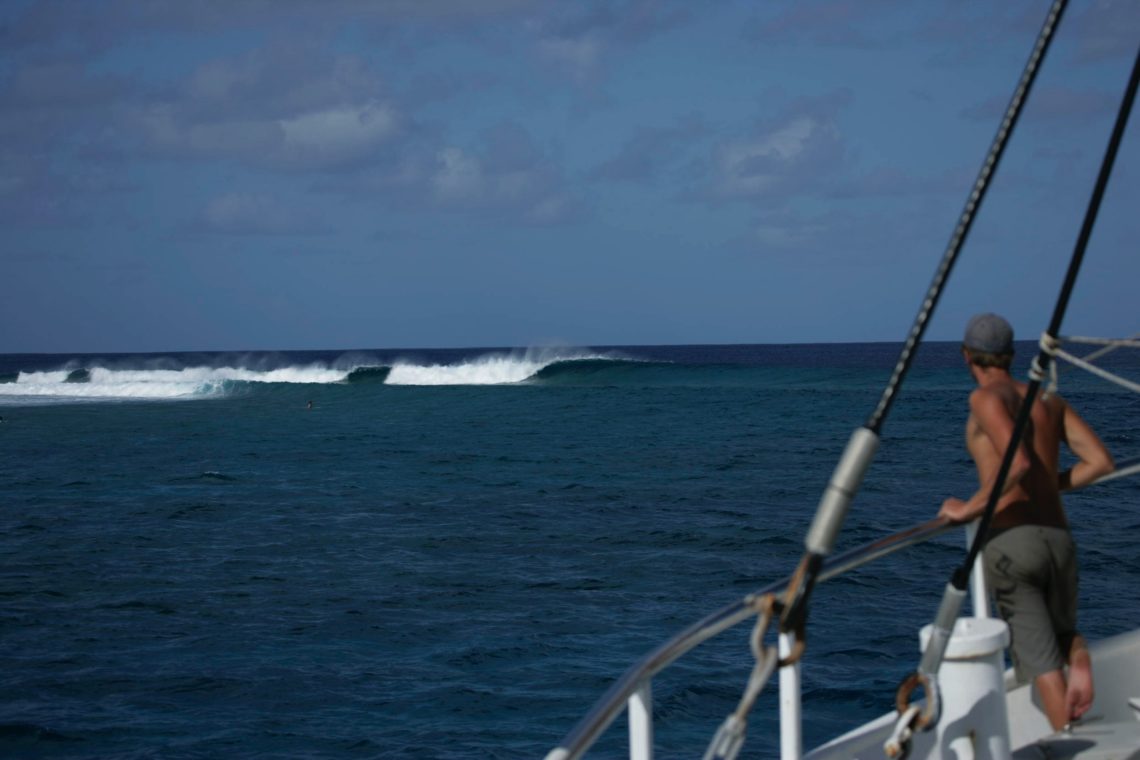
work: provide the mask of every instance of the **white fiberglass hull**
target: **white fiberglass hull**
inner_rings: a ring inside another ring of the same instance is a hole
[[[1092,711],[1068,732],[1053,732],[1029,685],[1015,686],[1011,671],[1006,674],[1006,703],[1010,727],[1010,744],[1014,760],[1140,760],[1140,629],[1095,643],[1091,647],[1096,695]],[[893,711],[804,755],[809,760],[867,759],[880,760],[884,758],[883,745],[894,728],[898,716]],[[966,760],[938,745],[934,732],[916,734],[909,758],[941,758]],[[984,748],[979,748],[978,757],[986,754]]]

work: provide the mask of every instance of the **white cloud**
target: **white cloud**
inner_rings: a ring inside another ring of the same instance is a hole
[[[799,115],[786,120],[780,125],[762,134],[724,142],[715,149],[711,162],[708,192],[713,198],[732,199],[786,195],[836,168],[841,161],[843,151],[838,131],[832,122],[808,115]]]
[[[438,199],[445,202],[452,201],[461,202],[476,199],[480,196],[484,188],[484,180],[478,159],[465,154],[461,149],[454,147],[446,147],[437,154],[438,165],[437,170],[432,179],[432,183]]]
[[[154,99],[134,110],[144,143],[155,153],[181,158],[236,160],[248,166],[294,171],[339,169],[376,161],[376,153],[402,136],[407,120],[389,97],[383,95],[385,85],[374,64],[356,55],[334,54],[309,43],[294,48],[278,41],[232,56],[206,61],[197,66],[180,86],[163,91],[161,101]]]
[[[516,219],[525,219],[538,224],[549,224],[563,221],[577,209],[576,203],[559,188],[561,184],[551,170],[538,160],[522,165],[498,163],[488,157],[471,155],[460,148],[452,146],[440,150],[436,157],[436,166],[430,181],[435,200],[440,207],[458,211],[487,211],[512,214]]]
[[[320,231],[308,215],[287,207],[271,196],[251,193],[229,193],[211,199],[203,209],[199,221],[202,230],[213,233],[239,235],[288,235],[310,233]]]
[[[480,159],[454,147],[447,147],[438,153],[438,165],[433,181],[437,199],[445,203],[454,203],[470,205],[474,207],[488,207],[531,203],[543,192],[545,184],[540,166],[535,165],[518,168],[486,167]]]
[[[723,146],[718,157],[719,185],[721,192],[730,195],[748,195],[765,191],[779,181],[782,173],[804,153],[805,145],[817,128],[816,123],[808,117],[800,117],[773,133],[756,139],[732,142]]]
[[[392,108],[376,103],[369,103],[361,106],[347,106],[299,115],[279,121],[284,137],[283,152],[300,163],[341,163],[348,160],[363,158],[372,150],[396,134],[399,120]]]
[[[693,17],[692,4],[681,0],[624,0],[616,3],[574,3],[552,4],[541,16],[542,20],[534,25],[538,30],[538,54],[563,69],[580,85],[593,84],[599,79],[608,59],[625,56],[639,45],[686,22]]]
[[[166,105],[153,107],[143,113],[140,122],[151,148],[161,153],[210,159],[234,159],[249,165],[285,169],[332,169],[349,164],[369,161],[373,154],[399,133],[399,117],[394,109],[384,104],[371,102],[292,114],[283,118],[269,117],[192,122],[185,119],[177,109]]]

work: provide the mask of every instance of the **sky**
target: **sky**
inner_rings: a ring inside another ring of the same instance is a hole
[[[0,0],[0,354],[510,346],[899,341],[907,335],[1046,13],[1044,0],[843,0],[690,2],[686,0]],[[1132,0],[1073,0],[930,327],[928,339],[957,341],[971,313],[1005,313],[1021,338],[1036,338],[1048,323],[1140,40],[1140,4]],[[1121,337],[1139,330],[1140,117],[1132,118],[1061,333]]]

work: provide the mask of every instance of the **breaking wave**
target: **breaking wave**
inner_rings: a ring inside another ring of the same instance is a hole
[[[453,363],[429,364],[396,361],[387,373],[385,381],[388,385],[440,386],[445,385],[579,385],[620,384],[649,370],[677,366],[669,362],[649,361],[630,357],[617,352],[601,353],[572,349],[531,349],[524,352],[490,353]]]
[[[229,391],[244,384],[259,383],[327,383],[344,381],[350,373],[346,370],[316,364],[305,366],[292,366],[265,370],[228,366],[216,367],[200,366],[177,368],[114,368],[97,366],[46,371],[20,371],[13,382],[0,384],[0,402],[128,400],[168,400],[209,398],[226,395]]]
[[[97,362],[85,367],[74,361],[58,369],[17,372],[0,383],[0,404],[55,403],[109,400],[178,400],[222,397],[261,384],[433,386],[475,386],[521,384],[551,384],[612,382],[636,366],[653,366],[657,363],[564,348],[484,353],[446,363],[433,363],[412,359],[381,360],[365,355],[346,355],[334,361],[268,367],[254,357],[244,360],[255,366],[240,366],[241,360],[228,360],[239,366],[180,366],[172,357],[138,362],[138,366],[105,366]]]
[[[348,373],[346,380],[351,383],[377,382],[382,383],[386,380],[391,367],[383,366],[362,366],[354,369]]]
[[[449,385],[498,385],[523,383],[538,378],[553,366],[586,362],[613,362],[622,360],[599,355],[551,350],[534,349],[524,352],[486,354],[452,364],[426,364],[395,362],[387,376],[386,383],[390,385],[413,385],[426,386]]]

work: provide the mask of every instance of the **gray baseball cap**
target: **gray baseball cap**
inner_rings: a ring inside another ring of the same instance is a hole
[[[1000,355],[1014,353],[1013,342],[1013,329],[1005,319],[998,315],[990,313],[976,315],[969,321],[965,332],[964,343],[966,348],[985,353]]]

